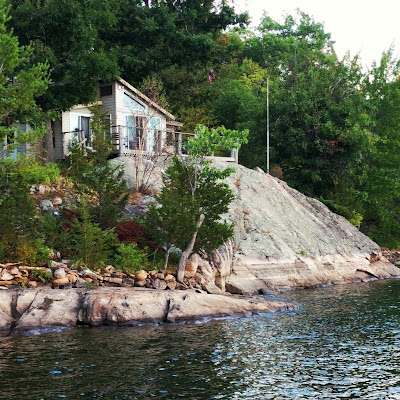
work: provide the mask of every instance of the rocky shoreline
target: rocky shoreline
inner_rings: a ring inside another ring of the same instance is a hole
[[[155,290],[143,288],[118,288],[102,287],[92,290],[79,289],[61,290],[55,290],[48,287],[0,291],[0,329],[4,334],[19,335],[32,335],[64,330],[79,326],[95,327],[100,326],[134,326],[144,324],[183,323],[212,318],[219,318],[231,316],[249,316],[255,314],[291,310],[295,308],[294,304],[283,301],[269,301],[261,297],[225,295],[218,295],[199,293],[194,290],[179,291],[163,290]]]

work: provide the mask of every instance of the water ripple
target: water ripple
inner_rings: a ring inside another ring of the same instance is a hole
[[[205,324],[111,329],[77,329],[69,332],[27,337],[5,337],[0,342],[0,381],[2,385],[0,399],[48,400],[64,398],[69,399],[98,399],[117,400],[140,399],[262,399],[359,399],[400,400],[400,280],[352,285],[332,286],[328,288],[294,292],[289,295],[302,306],[296,313],[282,314],[216,321]]]

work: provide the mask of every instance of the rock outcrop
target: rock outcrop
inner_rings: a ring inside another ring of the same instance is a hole
[[[248,297],[238,297],[226,295],[212,295],[189,290],[183,291],[172,291],[135,288],[108,288],[104,287],[89,291],[81,289],[58,290],[47,287],[33,289],[0,291],[0,330],[11,330],[13,334],[38,333],[81,325],[94,326],[108,325],[129,326],[146,323],[183,322],[206,318],[231,316],[232,315],[246,315],[292,309],[294,304],[281,301],[268,301],[262,298]]]
[[[227,291],[233,293],[254,293],[269,290],[282,290],[370,280],[400,277],[400,269],[390,263],[382,254],[379,246],[363,234],[344,218],[332,212],[319,201],[308,197],[289,187],[286,183],[259,170],[251,170],[240,165],[225,162],[220,159],[214,159],[213,164],[218,168],[234,167],[236,171],[226,180],[234,192],[236,197],[226,218],[235,222],[235,234],[234,239],[206,257],[192,256],[187,266],[186,277],[190,287],[200,286],[209,293],[215,293]],[[160,190],[160,178],[157,174],[158,166],[153,169],[154,175],[151,182],[153,190]],[[131,187],[135,178],[128,174],[133,169],[127,167],[130,161],[122,160]],[[142,211],[137,205],[129,215],[138,215],[145,210],[145,204]]]
[[[233,293],[250,293],[261,292],[266,289],[283,290],[341,283],[400,277],[400,269],[391,264],[382,256],[379,246],[363,234],[344,218],[330,211],[327,207],[317,200],[310,198],[291,188],[284,182],[260,171],[251,170],[239,165],[234,165],[236,172],[226,179],[236,195],[236,199],[232,205],[227,220],[235,221],[236,229],[234,240],[222,247],[202,262],[196,261],[199,266],[199,272],[204,282],[213,283],[223,290]],[[214,165],[219,168],[227,167],[226,162],[215,160]]]

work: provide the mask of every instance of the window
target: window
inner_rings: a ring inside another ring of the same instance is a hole
[[[128,115],[130,116],[126,116],[125,143],[125,147],[130,150],[140,149],[143,144],[143,135],[145,124],[145,117],[134,116]]]
[[[144,111],[146,107],[131,97],[126,93],[124,93],[124,106],[132,110],[137,110]]]
[[[105,135],[107,138],[111,138],[112,127],[111,122],[111,115],[109,114],[107,115],[105,115],[104,119]]]
[[[112,94],[112,85],[106,85],[108,86],[104,86],[100,87],[100,97],[111,96]]]
[[[92,140],[90,126],[90,117],[77,114],[71,113],[70,117],[71,129],[72,133],[71,140],[72,141],[71,146],[75,142],[81,142],[86,138],[85,145],[88,147],[92,147]]]

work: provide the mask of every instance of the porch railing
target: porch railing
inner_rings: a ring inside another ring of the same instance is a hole
[[[190,137],[195,133],[175,132],[157,130],[156,138],[152,138],[152,145],[153,149],[151,151],[147,150],[146,141],[150,139],[143,136],[143,128],[133,128],[122,125],[115,125],[110,127],[110,131],[105,134],[110,136],[114,154],[121,156],[131,156],[142,155],[147,158],[153,157],[156,154],[172,154],[185,155],[185,144]],[[63,132],[63,149],[67,148],[65,156],[70,154],[69,148],[75,145],[79,145],[87,147],[87,139],[83,130],[68,132]],[[208,158],[226,159],[224,160],[238,163],[238,153],[237,149],[232,149],[230,156],[223,157],[219,156]],[[131,136],[131,140],[128,140],[127,129],[133,129],[134,135]],[[166,140],[162,142],[163,133],[166,133]],[[68,143],[64,143],[68,134],[69,139]]]
[[[73,130],[75,131],[63,132],[62,133],[62,148],[65,149],[65,155],[66,157],[70,155],[71,154],[70,149],[72,147],[76,145],[81,146],[87,147],[86,142],[87,144],[87,140],[85,135],[85,131],[81,130]],[[68,139],[65,138],[68,137]]]

